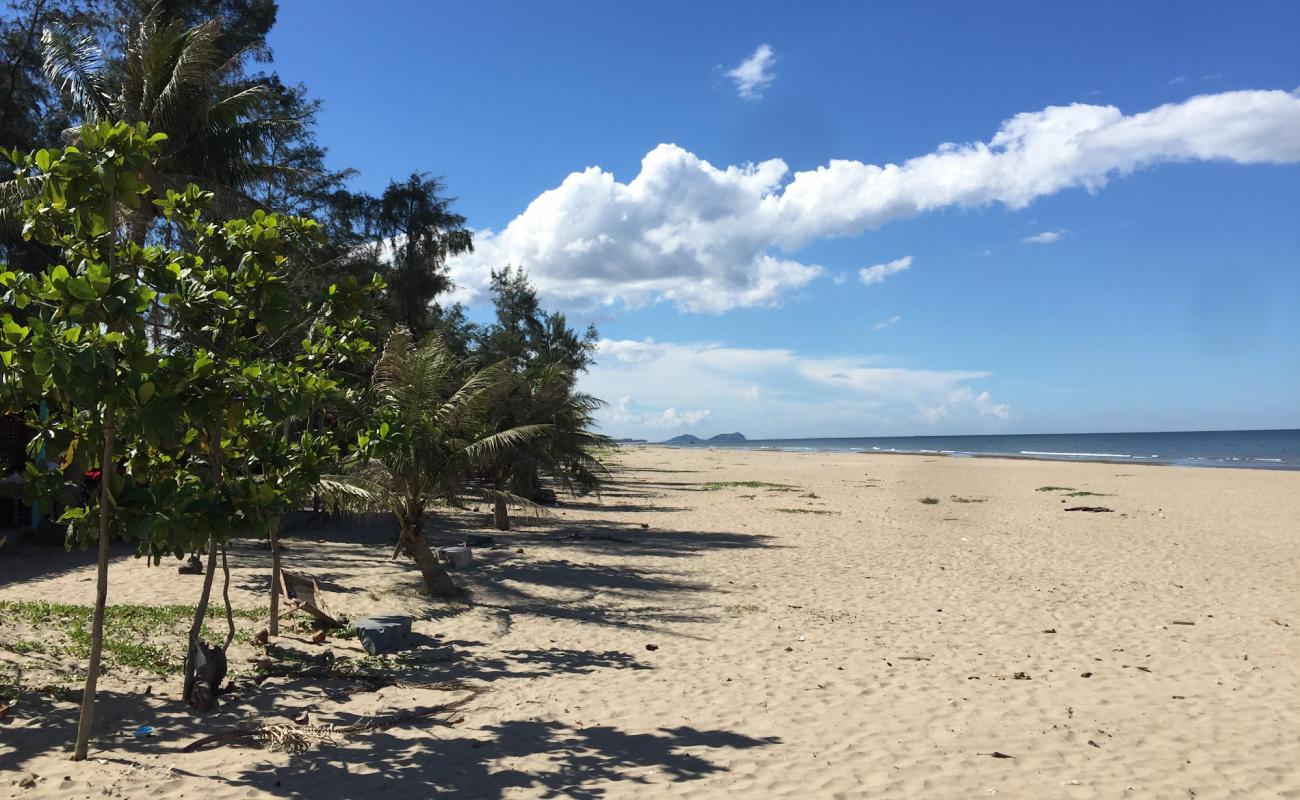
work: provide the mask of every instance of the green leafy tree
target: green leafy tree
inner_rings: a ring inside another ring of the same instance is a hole
[[[162,287],[161,302],[168,320],[168,338],[187,359],[180,456],[164,450],[147,467],[152,482],[209,487],[211,508],[203,519],[189,522],[188,552],[206,548],[209,566],[192,630],[184,696],[195,705],[206,706],[211,699],[195,692],[193,665],[218,553],[231,536],[273,538],[272,620],[278,610],[278,549],[275,536],[281,514],[301,503],[318,482],[322,469],[337,460],[338,448],[326,432],[304,429],[295,437],[288,434],[295,424],[347,400],[338,379],[339,371],[354,362],[368,363],[374,354],[368,331],[358,315],[363,296],[383,289],[377,280],[364,287],[351,280],[327,288],[322,298],[296,303],[287,275],[288,253],[314,239],[317,226],[312,220],[262,213],[216,225],[203,218],[213,196],[192,186],[182,193],[170,192],[160,205],[165,218],[181,227],[190,246],[175,255],[176,280]],[[180,555],[176,539],[164,529],[151,538]]]
[[[592,325],[580,334],[569,326],[563,313],[542,310],[537,293],[525,270],[507,266],[491,273],[490,292],[495,313],[495,322],[475,331],[475,345],[480,358],[487,362],[507,359],[526,364],[538,363],[559,364],[576,373],[583,371],[592,363],[598,334]]]
[[[518,427],[541,428],[540,434],[497,451],[487,469],[492,485],[489,495],[494,503],[494,525],[499,530],[510,530],[509,505],[533,507],[531,499],[541,496],[540,476],[548,476],[570,493],[589,492],[598,487],[608,471],[594,454],[596,449],[610,445],[609,439],[591,430],[595,424],[594,414],[604,403],[591,395],[577,391],[575,376],[571,369],[559,362],[533,366],[514,375],[510,389],[493,404],[488,417],[492,430],[506,430]]]
[[[0,379],[5,411],[23,413],[35,433],[30,445],[25,489],[29,497],[69,498],[62,468],[78,472],[97,464],[100,476],[97,492],[74,500],[63,518],[80,524],[70,530],[69,545],[98,543],[95,609],[92,620],[92,641],[74,759],[86,758],[102,647],[109,550],[118,495],[126,484],[117,469],[121,428],[142,429],[156,385],[146,377],[159,366],[145,339],[145,312],[155,295],[148,278],[158,272],[161,259],[118,235],[122,217],[137,211],[148,188],[141,178],[165,137],[140,127],[99,125],[83,132],[83,148],[36,151],[31,157],[12,153],[20,177],[38,184],[37,195],[24,204],[24,235],[60,252],[62,257],[40,274],[6,271],[0,274],[4,294],[0,320],[4,333],[0,356],[5,368]],[[52,413],[38,416],[33,410],[42,402]],[[48,454],[56,457],[59,469],[49,468]]]
[[[212,197],[193,186],[160,202],[163,215],[186,230],[190,250],[140,246],[121,233],[149,190],[143,178],[164,137],[141,126],[102,123],[80,131],[80,147],[13,155],[20,175],[40,188],[24,206],[25,234],[59,251],[61,258],[41,273],[0,272],[3,290],[0,394],[6,411],[24,413],[33,432],[23,490],[31,500],[62,501],[70,546],[100,544],[91,654],[75,757],[84,758],[91,728],[107,586],[109,541],[115,536],[135,542],[139,553],[155,559],[207,549],[209,564],[194,625],[184,698],[205,705],[192,691],[192,658],[210,594],[216,555],[231,536],[263,536],[273,532],[280,513],[300,502],[338,452],[334,442],[318,434],[285,435],[291,421],[340,398],[332,372],[347,359],[369,360],[374,352],[356,315],[364,294],[383,285],[333,287],[316,303],[295,304],[284,283],[285,251],[315,234],[312,221],[262,214],[217,225],[203,218]],[[145,313],[156,302],[168,311],[169,347],[157,349],[146,334]],[[95,494],[78,495],[79,475],[94,465],[100,477]],[[300,343],[290,360],[271,357],[274,343],[289,336]],[[34,413],[39,403],[50,413]]]
[[[494,523],[501,530],[509,529],[509,505],[536,510],[536,503],[553,498],[540,484],[546,475],[571,492],[595,489],[604,470],[591,454],[607,440],[593,432],[595,413],[602,401],[576,390],[576,377],[592,363],[598,333],[590,325],[582,334],[570,327],[563,313],[545,311],[525,270],[508,267],[492,271],[490,288],[496,321],[475,331],[476,357],[485,361],[503,361],[512,365],[511,389],[498,400],[488,418],[494,430],[524,424],[547,424],[549,433],[501,455],[486,471],[494,501]]]
[[[506,449],[520,445],[546,432],[545,426],[518,426],[486,433],[485,417],[497,395],[507,390],[510,377],[506,364],[494,364],[465,375],[464,366],[438,338],[416,347],[407,332],[399,328],[390,337],[374,370],[373,393],[366,417],[371,426],[358,436],[358,456],[346,473],[324,477],[322,484],[332,495],[352,505],[391,511],[399,522],[399,547],[415,560],[430,594],[441,597],[455,596],[459,590],[425,539],[424,524],[430,504],[439,499],[455,502],[472,471],[490,462]]]

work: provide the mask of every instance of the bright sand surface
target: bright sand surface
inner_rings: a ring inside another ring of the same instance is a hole
[[[558,517],[499,538],[506,547],[476,551],[476,567],[458,576],[473,592],[470,604],[448,605],[422,600],[410,562],[390,562],[387,527],[360,534],[345,521],[323,541],[303,532],[288,540],[286,566],[315,574],[337,612],[399,611],[414,614],[424,639],[421,680],[459,679],[489,689],[460,710],[453,726],[417,722],[293,754],[229,745],[183,755],[176,748],[208,733],[253,719],[292,718],[308,708],[315,723],[431,706],[465,694],[395,685],[368,692],[342,680],[273,678],[258,687],[242,676],[217,713],[197,718],[179,708],[177,680],[108,673],[90,762],[67,762],[76,706],[39,698],[22,702],[0,725],[0,796],[216,798],[540,797],[609,798],[1253,798],[1300,797],[1300,473],[836,453],[790,453],[633,448],[620,451],[617,483],[598,501],[564,501]],[[91,603],[93,567],[51,548],[26,545],[0,552],[0,598]],[[194,603],[200,581],[123,555],[112,565],[110,603]],[[267,582],[267,551],[243,545],[234,549],[234,606],[257,609]],[[315,645],[291,636],[286,643],[307,652],[357,653],[353,639]],[[793,488],[708,487],[728,481],[763,481]],[[153,724],[159,735],[139,741],[120,733]],[[1075,505],[1106,506],[1112,513],[1068,512]],[[1048,485],[1101,494],[1072,498]]]

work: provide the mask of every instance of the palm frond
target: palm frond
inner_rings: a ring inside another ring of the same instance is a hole
[[[43,70],[51,82],[78,107],[86,120],[106,119],[113,116],[110,99],[106,89],[104,56],[93,36],[89,34],[76,36],[62,27],[50,27],[42,32]]]
[[[355,474],[321,475],[318,485],[322,495],[343,508],[353,511],[392,511],[398,501],[395,494],[384,483],[367,479]]]
[[[555,426],[542,424],[519,426],[495,433],[472,442],[465,447],[464,451],[471,460],[477,463],[487,462],[492,460],[504,451],[527,444],[544,436],[552,431]]]
[[[214,72],[223,58],[216,44],[221,31],[219,21],[214,18],[187,30],[181,30],[178,21],[161,26],[148,56],[148,67],[145,71],[149,89],[143,99],[150,121],[159,128],[167,129],[193,120],[195,107],[201,107],[208,104],[214,81]]]

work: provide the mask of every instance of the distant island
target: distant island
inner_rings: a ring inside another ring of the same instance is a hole
[[[674,437],[661,443],[662,444],[681,445],[689,445],[709,443],[730,443],[746,441],[746,437],[742,434],[738,432],[718,434],[707,439],[703,439],[691,434],[685,434]]]

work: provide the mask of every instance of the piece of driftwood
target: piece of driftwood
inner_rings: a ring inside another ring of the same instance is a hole
[[[323,596],[315,580],[310,576],[281,569],[280,573],[282,594],[289,600],[290,606],[284,614],[299,609],[303,609],[333,628],[342,625],[328,610]]]

